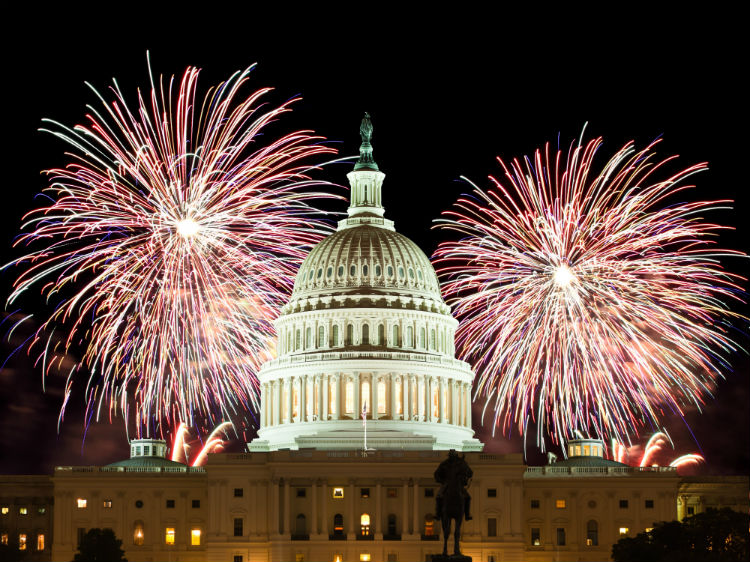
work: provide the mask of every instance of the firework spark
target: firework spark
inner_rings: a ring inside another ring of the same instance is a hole
[[[613,439],[611,448],[613,459],[622,463],[640,467],[665,466],[659,463],[658,458],[662,456],[668,445],[674,450],[674,445],[670,437],[665,432],[656,432],[650,437],[641,454],[641,449],[639,446],[627,447]],[[705,457],[696,453],[689,453],[681,456],[669,462],[668,466],[678,469],[691,465],[695,465],[705,462]]]
[[[221,452],[228,442],[227,432],[233,427],[231,422],[223,422],[216,427],[202,443],[198,438],[190,439],[190,430],[184,423],[180,423],[175,433],[171,449],[172,451],[171,460],[192,466],[202,466],[206,464],[207,456],[210,453]],[[198,447],[197,453],[193,455],[192,452]]]
[[[453,209],[444,213],[437,226],[459,232],[463,239],[440,243],[434,257],[444,290],[460,320],[457,341],[461,356],[474,363],[479,375],[476,393],[486,396],[485,411],[491,406],[495,425],[508,432],[514,424],[523,435],[532,420],[537,423],[537,441],[543,448],[545,431],[557,442],[572,436],[575,430],[627,442],[626,437],[654,424],[668,411],[682,415],[685,405],[701,405],[736,345],[727,334],[728,321],[737,316],[725,303],[741,298],[740,277],[722,269],[719,258],[744,253],[717,249],[713,238],[725,227],[705,221],[700,214],[729,205],[728,201],[680,202],[686,179],[707,167],[700,163],[657,180],[656,176],[674,159],[656,160],[653,143],[638,151],[628,142],[596,173],[593,159],[603,140],[572,144],[568,153],[550,154],[549,146],[521,162],[501,163],[505,176],[485,191],[473,184],[474,194],[460,198]]]
[[[197,93],[198,68],[188,67],[180,81],[159,79],[144,96],[140,90],[133,110],[115,81],[110,102],[92,87],[103,106],[90,108],[86,124],[70,128],[50,120],[48,131],[73,147],[67,167],[50,170],[51,183],[45,192],[50,203],[28,214],[18,243],[30,248],[26,254],[8,265],[23,267],[8,303],[35,287],[57,306],[38,331],[33,345],[45,348],[39,353],[45,372],[69,347],[83,343],[86,351],[77,367],[91,373],[85,392],[90,416],[132,412],[139,437],[160,423],[172,428],[179,420],[194,425],[226,419],[239,408],[257,407],[256,369],[271,353],[274,336],[272,323],[292,286],[297,267],[311,247],[331,231],[312,204],[315,199],[333,195],[316,189],[325,183],[311,180],[312,160],[336,152],[307,130],[274,138],[266,135],[269,124],[288,110],[296,98],[274,108],[259,102],[270,89],[241,94],[252,67],[234,74],[199,101]],[[48,344],[48,334],[62,327],[67,336],[62,349]]]

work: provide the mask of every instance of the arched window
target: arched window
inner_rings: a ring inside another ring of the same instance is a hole
[[[331,342],[332,347],[336,347],[339,346],[339,329],[338,325],[334,325],[332,329],[332,344]]]
[[[346,337],[345,346],[349,346],[353,345],[353,326],[352,324],[348,324],[346,328]]]
[[[589,520],[587,524],[587,533],[586,546],[598,546],[598,523],[594,520]]]
[[[137,546],[142,546],[144,543],[144,524],[142,520],[138,520],[134,522],[133,540],[133,544]]]
[[[406,330],[406,336],[405,347],[413,347],[413,328],[409,325]]]
[[[313,337],[312,328],[307,326],[306,331],[306,336],[305,349],[309,349],[313,347]]]
[[[352,414],[354,409],[354,383],[351,381],[347,381],[345,387],[345,412],[348,414]]]
[[[342,536],[344,533],[344,529],[343,516],[338,513],[334,515],[333,522],[333,534],[336,536]]]
[[[396,525],[397,519],[395,514],[389,514],[387,517],[387,535],[391,536],[395,536],[397,534],[397,530]]]
[[[360,518],[360,532],[361,536],[370,536],[370,517],[368,513],[363,513]]]
[[[392,344],[395,348],[399,346],[399,329],[398,325],[394,325],[392,331]]]
[[[354,277],[356,274],[356,265],[351,265],[350,268],[350,276]]]
[[[404,278],[404,271],[403,267],[399,267],[399,278],[402,279]]]
[[[426,331],[424,327],[423,327],[421,328],[420,329],[420,339],[419,346],[422,350],[426,348]]]
[[[390,265],[388,265],[387,268],[387,276],[390,278],[392,278],[394,273],[393,267]]]
[[[295,535],[300,536],[307,536],[306,522],[306,518],[304,514],[299,514],[296,516],[295,527]]]
[[[436,347],[436,339],[435,330],[431,328],[430,335],[430,349],[435,351]]]
[[[343,277],[344,275],[344,266],[342,265],[341,264],[338,268],[338,275],[339,277]]]
[[[376,277],[380,277],[381,275],[381,266],[378,264],[376,264],[375,269],[375,273]]]
[[[297,329],[296,332],[295,345],[295,349],[298,350],[301,348],[301,333],[300,329]]]
[[[370,388],[370,381],[362,381],[361,386],[361,406],[366,412],[368,415],[371,411]],[[357,415],[362,415],[359,411]]]
[[[378,345],[383,346],[385,345],[385,328],[383,324],[380,324],[378,327],[377,342],[374,342]]]
[[[366,264],[362,266],[362,273],[363,277],[367,277],[369,272],[369,269],[367,264]]]
[[[323,326],[319,326],[318,333],[318,347],[321,348],[325,347],[325,330]]]
[[[330,265],[327,269],[327,271],[326,275],[329,280],[332,277],[333,269]]]
[[[435,536],[435,532],[434,519],[431,514],[426,514],[424,522],[424,535],[428,537]]]
[[[386,386],[385,382],[381,380],[377,385],[378,410],[378,414],[385,414],[386,412],[387,401],[386,396]]]
[[[369,334],[369,325],[367,324],[363,324],[362,329],[362,336],[361,341],[362,345],[369,345],[370,341]]]

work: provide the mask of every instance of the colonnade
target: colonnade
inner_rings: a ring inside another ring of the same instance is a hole
[[[261,421],[263,427],[294,423],[361,418],[363,408],[368,419],[382,419],[431,422],[471,427],[471,383],[448,378],[422,374],[409,374],[335,373],[291,376],[264,382],[261,386]]]
[[[329,535],[334,533],[333,519],[336,514],[343,515],[343,533],[350,539],[361,531],[361,516],[365,513],[370,516],[369,533],[377,538],[387,533],[388,515],[396,515],[396,534],[406,535],[423,533],[425,515],[420,508],[422,491],[418,479],[402,478],[400,485],[391,483],[386,486],[382,480],[377,480],[374,487],[370,487],[370,495],[374,494],[374,501],[369,508],[362,507],[359,502],[354,499],[358,497],[357,491],[362,484],[352,479],[342,486],[331,486],[326,479],[317,479],[303,487],[310,489],[311,510],[310,519],[307,523],[307,532],[311,535]],[[294,533],[297,513],[291,509],[292,487],[299,488],[298,484],[292,485],[289,478],[277,478],[272,481],[272,515],[278,523],[277,534],[285,535]],[[383,507],[387,488],[396,488],[401,496],[400,500],[399,513],[386,513]],[[343,488],[344,494],[340,501],[340,506],[331,505],[329,498],[334,488]]]

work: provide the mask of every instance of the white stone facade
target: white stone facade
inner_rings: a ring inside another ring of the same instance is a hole
[[[248,446],[251,451],[310,448],[329,449],[354,449],[364,447],[365,430],[362,418],[367,418],[367,444],[377,449],[421,449],[475,451],[483,449],[471,430],[471,387],[474,376],[469,365],[455,358],[454,336],[457,323],[441,296],[438,279],[427,257],[414,243],[396,232],[392,222],[382,217],[381,192],[384,173],[371,169],[360,169],[348,173],[353,197],[348,218],[339,222],[338,231],[316,246],[301,266],[290,301],[283,307],[277,325],[279,357],[266,363],[260,372],[261,404],[259,437]]]

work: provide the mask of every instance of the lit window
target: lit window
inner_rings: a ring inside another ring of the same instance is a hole
[[[653,531],[653,527],[647,527],[646,529],[645,527],[645,532],[647,533],[651,533],[649,532]]]
[[[46,507],[42,506],[43,507],[39,507],[37,511],[39,512],[37,513],[41,515],[46,513]]]
[[[333,562],[343,562],[343,554],[334,554],[333,558]]]
[[[558,509],[562,509],[566,508],[566,500],[562,499],[558,499],[557,501],[556,499],[556,508]]]
[[[4,505],[1,509],[0,507],[0,513],[1,511],[2,515],[7,515],[9,512],[9,507],[5,506]]]
[[[625,527],[621,527],[620,526],[619,531],[620,536],[624,536],[628,534],[629,530],[629,528]]]
[[[295,556],[295,562],[304,562],[304,554],[302,553],[296,553]]]
[[[39,552],[45,549],[45,535],[41,533],[37,535],[37,544],[36,548]]]
[[[27,546],[27,535],[25,534],[19,534],[19,550],[26,550]]]
[[[165,530],[165,543],[168,545],[174,545],[175,543],[175,528],[169,527],[168,526]]]
[[[361,536],[370,536],[370,517],[368,513],[362,514],[360,519],[361,529]]]
[[[371,559],[371,557],[369,553],[360,553],[360,557],[359,558],[360,562],[369,562]]]
[[[0,544],[5,545],[7,546],[9,541],[9,537],[8,533],[2,533],[0,536]]]
[[[540,528],[531,528],[531,545],[534,546],[539,546],[541,545],[540,534]]]
[[[334,487],[332,493],[332,497],[335,499],[340,499],[344,498],[344,489],[340,487]]]
[[[108,499],[104,499],[106,500],[103,500],[103,507],[106,508],[112,508],[112,500]]]
[[[77,498],[77,505],[78,509],[85,509],[87,506],[87,500],[84,498]]]
[[[194,546],[199,546],[201,543],[201,530],[196,528],[195,528],[191,530],[191,545]]]
[[[142,521],[136,521],[134,524],[133,540],[133,544],[137,546],[142,546],[144,542],[144,527]]]
[[[434,536],[435,532],[434,527],[434,520],[432,516],[428,515],[425,517],[424,528],[424,535],[429,537],[430,536]]]
[[[19,514],[22,515],[27,515],[28,513],[28,508],[24,507],[20,507],[22,508],[19,508]],[[85,505],[84,506],[85,508]]]

